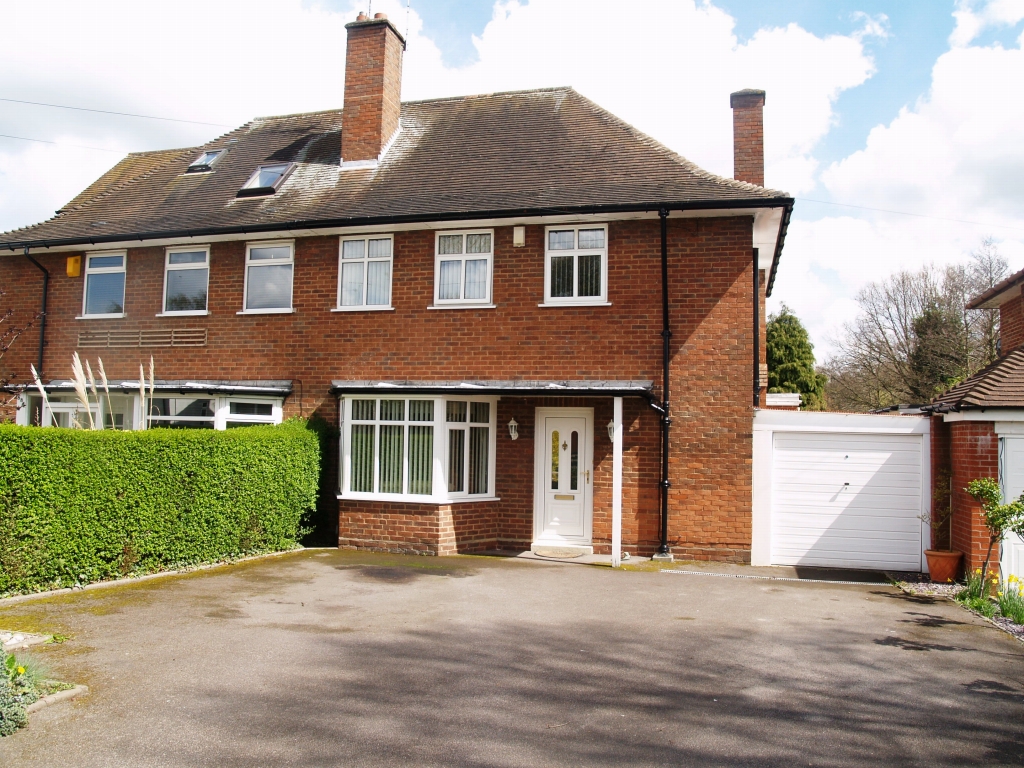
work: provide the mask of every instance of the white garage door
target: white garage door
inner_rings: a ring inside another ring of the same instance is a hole
[[[797,432],[774,432],[772,478],[771,560],[774,564],[920,571],[922,564],[922,506],[923,436],[915,435]]]

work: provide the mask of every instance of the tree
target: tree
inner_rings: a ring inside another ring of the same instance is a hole
[[[902,270],[884,280],[866,285],[857,296],[861,314],[843,328],[835,342],[835,352],[822,367],[828,377],[827,398],[831,408],[858,411],[887,407],[895,404],[926,402],[996,359],[998,334],[998,310],[966,310],[967,301],[1003,279],[1009,268],[991,240],[986,238],[964,263],[939,268],[929,265],[915,272]]]
[[[804,408],[808,410],[823,410],[825,406],[825,392],[826,376],[815,371],[815,359],[812,346],[807,332],[799,318],[784,304],[779,312],[769,316],[766,328],[766,347],[768,370],[768,391],[772,393],[801,393]]]

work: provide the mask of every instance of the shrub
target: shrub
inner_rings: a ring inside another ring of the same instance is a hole
[[[302,519],[315,507],[319,476],[319,438],[297,419],[278,426],[256,426],[224,431],[155,429],[135,432],[77,430],[0,425],[0,593],[36,591],[252,554],[294,548],[302,534]]]
[[[0,669],[0,737],[8,736],[27,724],[27,714],[25,708],[23,685],[19,685],[19,680],[24,673],[14,657],[0,650],[3,665]]]
[[[1021,581],[1012,573],[1008,578],[1004,589],[998,593],[998,602],[1001,614],[1005,617],[1018,624],[1024,625],[1024,595],[1021,591]]]

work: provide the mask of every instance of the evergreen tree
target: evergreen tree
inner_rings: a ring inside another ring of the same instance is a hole
[[[780,311],[769,316],[766,329],[766,347],[768,370],[768,392],[773,393],[800,393],[802,397],[802,407],[807,410],[825,410],[824,390],[827,379],[824,375],[815,371],[815,360],[811,343],[807,332],[800,321],[784,304]]]

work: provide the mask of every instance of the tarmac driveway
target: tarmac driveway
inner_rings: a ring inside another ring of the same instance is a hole
[[[29,728],[0,742],[0,765],[147,766],[271,766],[452,765],[468,766],[733,765],[1020,765],[1024,760],[1024,645],[945,601],[908,597],[887,586],[762,581],[470,557],[434,559],[314,550],[196,573],[0,606],[0,628],[67,633],[73,640],[37,652],[62,678],[90,685],[91,695],[35,713]]]

